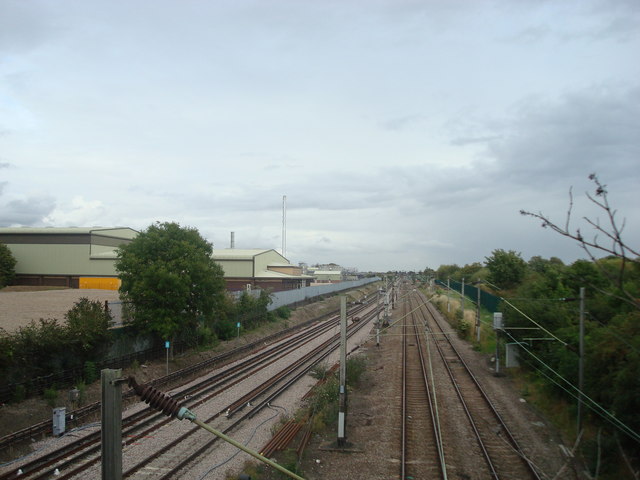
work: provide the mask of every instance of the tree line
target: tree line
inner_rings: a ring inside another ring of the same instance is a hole
[[[609,205],[606,188],[593,173],[589,178],[595,183],[595,191],[587,197],[603,212],[607,222],[583,218],[596,231],[591,239],[579,228],[573,231],[570,224],[573,207],[572,194],[565,224],[560,226],[543,213],[520,212],[543,221],[542,226],[573,240],[586,252],[587,258],[567,264],[557,257],[545,258],[535,255],[526,262],[517,251],[496,249],[483,261],[460,266],[454,264],[442,265],[436,270],[427,267],[422,274],[446,282],[447,278],[473,284],[501,298],[506,341],[520,344],[522,368],[531,388],[540,389],[550,402],[561,406],[577,440],[592,475],[597,478],[612,478],[624,471],[631,478],[638,478],[640,459],[640,358],[640,258],[637,251],[625,241],[615,210]],[[580,288],[585,288],[584,317],[584,384],[582,392],[578,392],[580,296]],[[588,421],[583,431],[575,431],[578,399],[581,395],[587,408],[584,414]],[[607,243],[599,242],[598,237],[607,239]]]

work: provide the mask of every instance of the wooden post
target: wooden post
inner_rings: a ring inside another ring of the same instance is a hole
[[[122,418],[121,369],[103,369],[101,373],[102,396],[101,411],[101,424],[102,480],[122,480]]]

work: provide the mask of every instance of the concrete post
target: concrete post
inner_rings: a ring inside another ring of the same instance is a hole
[[[106,369],[101,371],[102,400],[101,407],[101,438],[102,442],[101,449],[102,455],[101,460],[102,480],[122,480],[122,416],[121,369]]]
[[[337,442],[338,446],[342,447],[346,445],[346,409],[347,405],[346,392],[346,352],[347,330],[346,300],[346,296],[341,296],[341,332],[340,355],[340,379],[339,402],[338,433]]]

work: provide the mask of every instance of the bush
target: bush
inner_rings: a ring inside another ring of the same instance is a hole
[[[206,326],[200,325],[197,329],[197,333],[198,341],[199,345],[208,346],[215,345],[218,339],[214,331],[210,328]]]
[[[48,388],[44,390],[43,397],[46,401],[49,406],[53,408],[56,406],[56,402],[58,398],[58,392],[56,389],[52,387],[53,388]]]
[[[317,431],[335,422],[338,416],[339,382],[334,374],[325,383],[318,386],[314,389],[314,394],[309,400],[309,409],[311,415],[314,419],[312,428]]]
[[[95,357],[106,350],[110,343],[111,334],[109,328],[113,322],[111,314],[103,306],[100,301],[91,301],[86,298],[81,298],[65,315],[67,322],[68,340],[71,344],[71,347],[79,358]]]
[[[286,306],[282,306],[278,308],[273,312],[278,318],[285,319],[289,319],[291,315],[291,309]]]
[[[470,329],[470,325],[465,321],[460,320],[457,325],[456,329],[458,336],[462,339],[467,339],[469,335]]]
[[[325,363],[318,363],[311,368],[309,372],[309,375],[318,380],[324,379],[327,375],[329,369]]]
[[[87,384],[91,384],[99,378],[99,374],[97,366],[95,362],[91,361],[85,361],[83,370],[84,374],[84,380]]]
[[[367,363],[367,359],[363,355],[351,356],[347,361],[347,370],[346,368],[347,377],[346,382],[348,387],[351,388],[358,386],[360,383],[361,378],[363,374],[366,370]]]
[[[10,249],[4,244],[0,242],[0,288],[1,288],[12,283],[15,276],[15,269],[16,261]]]
[[[76,384],[76,388],[78,391],[78,406],[82,406],[86,402],[87,396],[87,386],[85,382],[81,381]]]
[[[13,394],[12,400],[14,403],[18,403],[23,401],[26,397],[26,388],[24,384],[20,384],[16,386],[16,387]]]

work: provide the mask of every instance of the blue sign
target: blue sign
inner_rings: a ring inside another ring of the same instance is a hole
[[[237,322],[237,328],[240,328],[241,325],[240,322]]]
[[[168,349],[170,348],[170,343],[171,342],[167,341],[165,343],[165,348]]]

